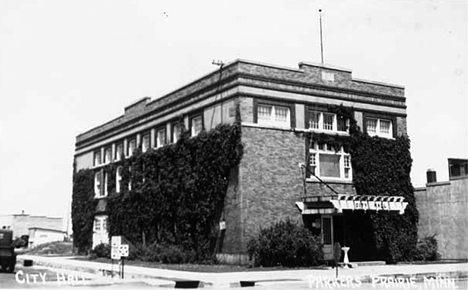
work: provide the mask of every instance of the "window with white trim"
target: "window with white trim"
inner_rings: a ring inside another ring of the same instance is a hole
[[[371,118],[366,118],[366,130],[369,136],[376,136],[388,138],[392,138],[393,136],[393,130],[392,121],[387,119]]]
[[[101,164],[101,150],[98,150],[94,152],[94,166],[97,166]]]
[[[197,116],[196,116],[191,119],[191,136],[195,136],[199,134],[203,129],[203,119],[201,115]]]
[[[142,152],[146,152],[150,147],[150,134],[144,134],[142,137]]]
[[[159,148],[165,145],[166,143],[166,129],[159,129],[156,134],[156,141],[155,143],[157,148]]]
[[[272,105],[264,104],[257,104],[257,124],[277,125],[283,127],[290,127],[290,121],[291,115],[290,108],[285,106]]]
[[[106,164],[111,162],[112,158],[112,149],[111,147],[107,147],[104,151],[104,163]]]
[[[130,191],[132,190],[132,184],[131,175],[130,173],[130,178],[129,178],[127,186],[129,192]],[[131,174],[132,169],[130,165],[129,168],[130,169],[128,169]]]
[[[136,139],[131,139],[128,141],[127,148],[128,146],[127,151],[127,156],[129,157],[133,155],[134,151],[136,148]]]
[[[349,124],[349,119],[343,117],[336,114],[332,113],[317,111],[309,111],[308,129],[320,131],[331,132],[348,132]]]
[[[94,177],[94,189],[95,197],[100,197],[102,196],[101,183],[101,171],[96,171]]]
[[[104,186],[103,190],[104,192],[103,196],[107,196],[108,194],[108,173],[106,172],[104,172],[104,183],[103,188]]]
[[[115,148],[116,149],[114,159],[116,161],[120,161],[124,150],[123,143],[118,143]]]
[[[342,146],[338,152],[329,144],[319,144],[316,142],[312,142],[309,151],[309,169],[312,173],[312,174],[321,178],[326,178],[340,180],[352,180],[352,172],[351,161],[349,153]]]
[[[94,233],[99,234],[107,233],[107,216],[96,216],[94,220]]]
[[[122,186],[122,166],[118,166],[116,170],[116,181],[115,179],[116,185],[116,193],[120,193]]]

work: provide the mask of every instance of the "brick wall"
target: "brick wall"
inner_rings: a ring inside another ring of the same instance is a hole
[[[397,136],[402,136],[407,135],[407,122],[406,117],[396,117],[397,129]]]
[[[248,242],[252,237],[256,236],[261,228],[267,228],[275,223],[288,217],[298,221],[302,220],[299,212],[295,206],[295,202],[300,200],[303,189],[301,171],[298,164],[303,161],[305,153],[305,139],[289,131],[243,127],[242,136],[244,146],[244,156],[241,162],[239,172],[239,186],[241,202],[241,251],[246,252]]]
[[[438,242],[439,251],[442,259],[468,259],[468,213],[466,209],[468,208],[468,197],[467,193],[468,185],[468,178],[447,182],[429,183],[425,189],[418,189],[415,191],[416,203],[419,213],[419,218],[418,233],[419,237],[431,236],[435,234]]]

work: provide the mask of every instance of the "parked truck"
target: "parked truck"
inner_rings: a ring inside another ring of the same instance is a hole
[[[13,231],[6,229],[0,229],[0,264],[2,272],[6,272],[13,273],[15,266],[16,262],[15,243],[13,239]]]

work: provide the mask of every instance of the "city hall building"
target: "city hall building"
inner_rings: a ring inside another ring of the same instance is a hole
[[[125,156],[131,156],[135,147],[145,151],[151,148],[158,148],[177,142],[183,125],[193,137],[203,130],[209,130],[222,123],[235,123],[237,107],[240,112],[244,156],[239,165],[232,169],[221,222],[224,233],[217,256],[221,261],[237,263],[247,262],[247,244],[260,230],[287,218],[299,221],[323,238],[325,259],[333,258],[333,246],[335,242],[351,247],[350,260],[366,260],[372,257],[366,255],[368,227],[350,227],[356,224],[348,222],[368,212],[394,213],[399,214],[404,212],[406,203],[402,197],[357,196],[353,183],[353,171],[350,154],[345,148],[335,149],[330,145],[311,142],[305,137],[307,132],[328,134],[331,138],[349,136],[349,120],[340,118],[329,109],[334,105],[352,109],[358,126],[370,135],[391,138],[407,134],[404,90],[401,86],[353,78],[351,70],[324,65],[300,62],[297,69],[243,60],[236,60],[164,96],[151,100],[148,96],[125,107],[123,115],[77,136],[75,156],[76,170],[91,168],[95,170],[95,198],[99,200],[94,225],[93,246],[108,241],[106,203],[108,193],[106,186],[108,178],[120,178],[118,171],[115,176],[105,176],[100,168]],[[305,176],[303,165],[307,166],[309,174]]]

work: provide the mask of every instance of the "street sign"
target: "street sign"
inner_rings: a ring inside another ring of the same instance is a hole
[[[121,259],[120,251],[121,243],[121,237],[119,236],[112,236],[111,239],[111,259],[113,259],[117,260]]]
[[[119,249],[119,253],[120,257],[128,257],[129,253],[129,245],[120,245]]]

